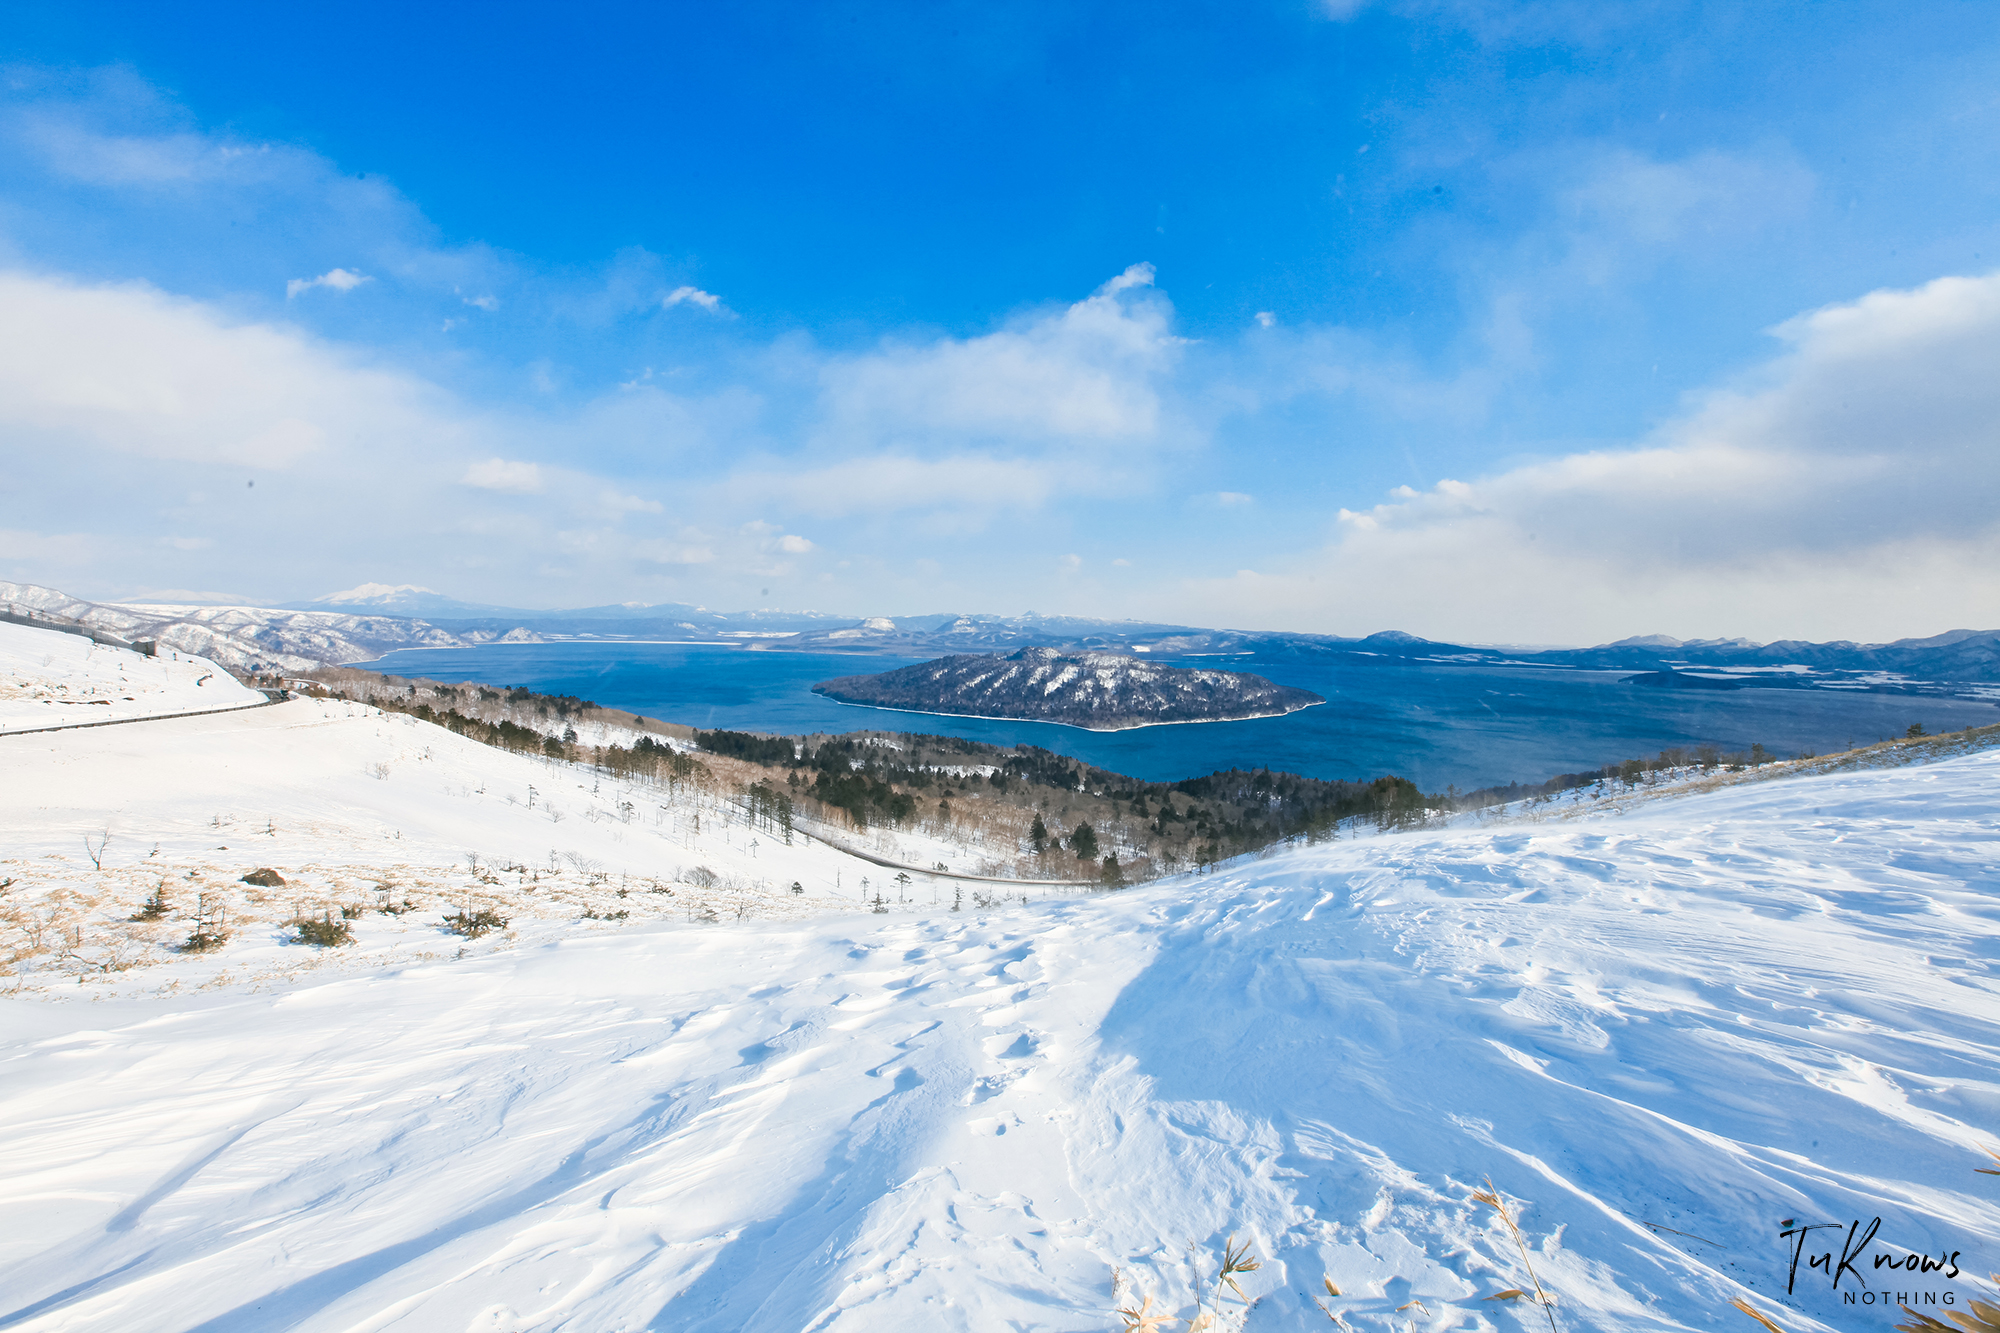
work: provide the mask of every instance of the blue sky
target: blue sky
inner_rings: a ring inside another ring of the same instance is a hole
[[[1577,642],[1641,633],[1878,638],[2000,622],[2000,536],[1989,513],[2000,475],[2000,262],[2000,11],[1984,5],[1401,4],[417,7],[23,4],[7,9],[0,132],[0,443],[8,457],[0,575],[99,597],[202,594],[278,602],[377,580],[517,606],[673,600],[873,613],[1034,610],[1352,633],[1396,626],[1440,638]]]

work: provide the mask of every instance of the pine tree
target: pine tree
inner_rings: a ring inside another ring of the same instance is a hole
[[[1035,813],[1029,834],[1031,844],[1036,855],[1043,855],[1047,849],[1048,839],[1048,833],[1040,813]]]

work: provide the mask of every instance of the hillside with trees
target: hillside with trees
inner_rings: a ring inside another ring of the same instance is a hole
[[[1143,657],[1105,652],[1065,652],[1048,648],[1026,648],[1004,657],[987,654],[957,655],[873,675],[843,677],[817,683],[813,691],[836,700],[902,710],[1063,723],[1094,730],[1114,730],[1165,723],[1234,720],[1278,716],[1325,702],[1320,695],[1243,672],[1173,667]]]

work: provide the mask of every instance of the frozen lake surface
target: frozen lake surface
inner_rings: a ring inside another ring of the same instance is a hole
[[[838,703],[809,692],[819,679],[887,670],[924,659],[903,656],[793,653],[690,644],[564,642],[395,652],[365,667],[390,673],[530,687],[696,726],[794,734],[879,729],[948,734],[1002,745],[1035,744],[1145,780],[1172,781],[1221,769],[1268,767],[1323,778],[1359,779],[1395,772],[1432,791],[1531,781],[1684,745],[1716,743],[1733,752],[1759,742],[1779,754],[1822,753],[1899,735],[1914,721],[1934,732],[2000,721],[2000,709],[1986,702],[1821,690],[1753,689],[1708,693],[1623,685],[1624,672],[1429,663],[1354,655],[1326,658],[1240,656],[1161,660],[1246,671],[1324,695],[1329,702],[1285,717],[1095,733],[1056,724],[920,715]]]

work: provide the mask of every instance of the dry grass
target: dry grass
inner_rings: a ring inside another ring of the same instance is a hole
[[[1114,1313],[1123,1321],[1123,1333],[1160,1333],[1165,1328],[1181,1321],[1167,1310],[1153,1311],[1154,1296],[1147,1294],[1140,1306],[1117,1309]]]
[[[1222,1333],[1225,1318],[1234,1314],[1231,1326],[1240,1331],[1255,1301],[1244,1291],[1237,1277],[1261,1269],[1261,1261],[1252,1253],[1248,1242],[1238,1245],[1233,1235],[1227,1238],[1218,1271],[1211,1282],[1201,1275],[1202,1252],[1190,1241],[1189,1260],[1194,1277],[1193,1286],[1194,1306],[1192,1316],[1186,1320],[1189,1333]],[[1156,1333],[1183,1322],[1171,1307],[1155,1308],[1155,1295],[1128,1293],[1122,1305],[1116,1305],[1112,1313],[1122,1321],[1121,1333]],[[1124,1274],[1115,1267],[1112,1271],[1114,1303],[1127,1284]],[[1239,1311],[1226,1311],[1223,1302],[1226,1289],[1244,1307]]]
[[[769,886],[711,873],[697,886],[692,865],[652,878],[568,868],[453,864],[312,862],[286,868],[287,886],[274,890],[241,883],[244,862],[159,858],[134,867],[92,868],[81,854],[0,861],[0,970],[0,987],[18,995],[61,987],[130,992],[140,975],[158,974],[140,989],[164,991],[248,980],[277,982],[325,966],[372,966],[409,959],[457,942],[444,918],[457,913],[507,939],[519,938],[521,929],[615,929],[620,922],[791,919],[830,910],[827,901],[793,896],[785,886]],[[378,930],[360,937],[369,948],[285,950],[249,977],[232,960],[232,942],[296,936],[302,920],[330,936],[365,919],[409,922],[386,943]],[[219,973],[213,960],[220,949],[227,969]]]
[[[1515,1241],[1534,1290],[1534,1301],[1543,1308],[1552,1332],[1557,1333],[1554,1314],[1555,1300],[1546,1292],[1534,1271],[1524,1237],[1511,1211],[1488,1176],[1485,1191],[1472,1191],[1472,1199],[1495,1209]],[[1519,1289],[1509,1289],[1486,1299],[1526,1299],[1526,1293]]]
[[[1758,1311],[1741,1298],[1731,1299],[1731,1306],[1754,1320],[1772,1333],[1785,1333],[1781,1327]]]
[[[2000,1333],[2000,1307],[1988,1302],[1975,1299],[1968,1302],[1969,1311],[1948,1313],[1945,1322],[1902,1306],[1908,1319],[1896,1326],[1897,1333]],[[1992,1281],[2000,1284],[2000,1274],[1995,1274]]]
[[[1314,1294],[1311,1298],[1313,1302],[1328,1318],[1334,1324],[1344,1329],[1349,1327],[1341,1312],[1337,1312]],[[1323,1286],[1329,1298],[1336,1300],[1341,1299],[1343,1294],[1338,1286],[1328,1277],[1323,1277]]]

